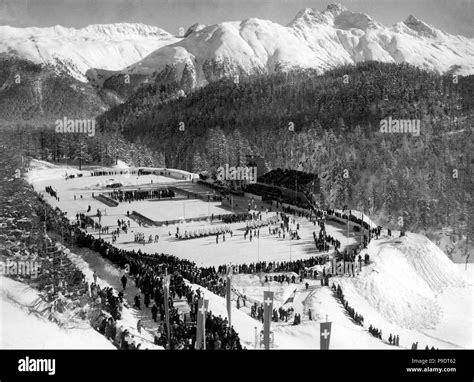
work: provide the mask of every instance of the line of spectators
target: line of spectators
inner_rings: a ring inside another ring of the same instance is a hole
[[[129,251],[116,248],[102,239],[96,238],[80,229],[80,224],[71,225],[67,219],[54,214],[47,214],[49,229],[61,230],[68,231],[67,237],[80,247],[86,247],[98,253],[123,269],[128,264],[130,270],[129,277],[135,278],[136,285],[144,295],[145,302],[149,302],[153,295],[154,302],[161,311],[164,307],[163,277],[166,269],[171,276],[170,293],[171,297],[169,301],[171,309],[170,317],[171,343],[171,349],[186,349],[194,347],[196,332],[195,326],[185,322],[173,305],[173,299],[185,297],[191,308],[192,316],[196,316],[197,302],[198,296],[184,280],[188,278],[189,282],[197,283],[218,294],[225,295],[225,281],[217,274],[213,268],[199,268],[192,262],[168,255],[143,256],[141,251]],[[241,349],[239,337],[233,328],[225,327],[225,320],[208,313],[206,328],[210,348],[221,347],[227,349]],[[168,344],[167,330],[163,330],[154,342],[162,346]]]

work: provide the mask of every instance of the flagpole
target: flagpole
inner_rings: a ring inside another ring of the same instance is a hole
[[[269,291],[264,291],[264,302],[263,300],[264,308],[264,342],[265,350],[269,350],[270,346],[270,331],[271,327],[272,309],[274,296],[273,292]]]
[[[255,327],[255,349],[259,348],[257,347],[258,345],[258,339],[257,328],[255,325],[254,329]]]
[[[202,348],[202,318],[201,319],[199,315],[203,315],[203,310],[205,309],[204,305],[204,301],[201,296],[198,300],[197,312],[196,321],[196,334],[195,349],[197,350],[201,350]]]
[[[323,239],[323,252],[326,252],[326,225],[325,220],[323,220],[324,224]]]
[[[258,240],[257,238],[258,246],[258,263],[259,261],[259,234],[258,236]]]
[[[231,265],[229,265],[227,271],[227,284],[228,282],[227,289],[227,302],[226,300],[228,313],[229,325],[229,331],[231,328],[231,312],[232,306],[231,297],[232,289],[231,284],[232,270]]]
[[[203,329],[203,349],[206,350],[206,330],[205,326],[206,322],[206,312],[205,307],[204,292],[203,292],[202,296],[203,302],[203,306],[202,304],[203,310],[203,325],[202,323]]]
[[[165,294],[164,299],[165,299],[164,304],[165,302],[165,316],[166,324],[168,339],[168,347],[171,351],[171,331],[169,317],[169,277],[167,273],[167,268],[165,268],[165,280],[164,290]]]
[[[346,246],[348,250],[349,244],[349,213],[348,211],[347,220],[347,237]]]

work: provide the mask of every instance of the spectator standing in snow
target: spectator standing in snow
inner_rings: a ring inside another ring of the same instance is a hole
[[[134,305],[133,307],[139,310],[141,310],[140,296],[138,293],[134,298]]]
[[[127,282],[127,278],[125,274],[124,274],[121,279],[122,287],[123,285],[123,290],[127,289],[126,288]]]

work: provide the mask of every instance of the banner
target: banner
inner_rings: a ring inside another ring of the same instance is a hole
[[[270,329],[272,317],[273,307],[274,292],[270,291],[264,291],[264,345],[266,350],[270,349]]]
[[[320,325],[320,349],[323,350],[328,350],[329,348],[331,332],[331,322],[321,322]]]
[[[226,289],[226,300],[228,316],[229,328],[231,328],[231,311],[232,307],[231,302],[232,304],[231,296],[232,298],[231,292],[232,294],[231,286],[232,272],[232,268],[230,265],[227,270]]]
[[[169,349],[171,349],[171,330],[170,326],[169,305],[169,297],[170,279],[171,275],[166,275],[165,274],[163,287],[164,291],[164,296],[165,318],[165,322],[167,331],[168,345]]]
[[[208,300],[203,300],[201,297],[198,301],[197,321],[196,334],[196,338],[195,349],[198,350],[202,349],[206,349],[205,338],[205,329],[206,315],[208,307]]]

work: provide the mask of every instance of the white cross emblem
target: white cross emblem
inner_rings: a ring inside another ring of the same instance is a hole
[[[201,313],[204,315],[206,311],[205,307],[203,304],[202,307],[200,309]]]
[[[328,329],[324,329],[323,333],[321,334],[322,338],[323,336],[326,341],[327,339],[330,334],[331,333],[326,330]]]
[[[272,304],[272,301],[268,296],[267,299],[264,301],[266,305],[268,305]]]

